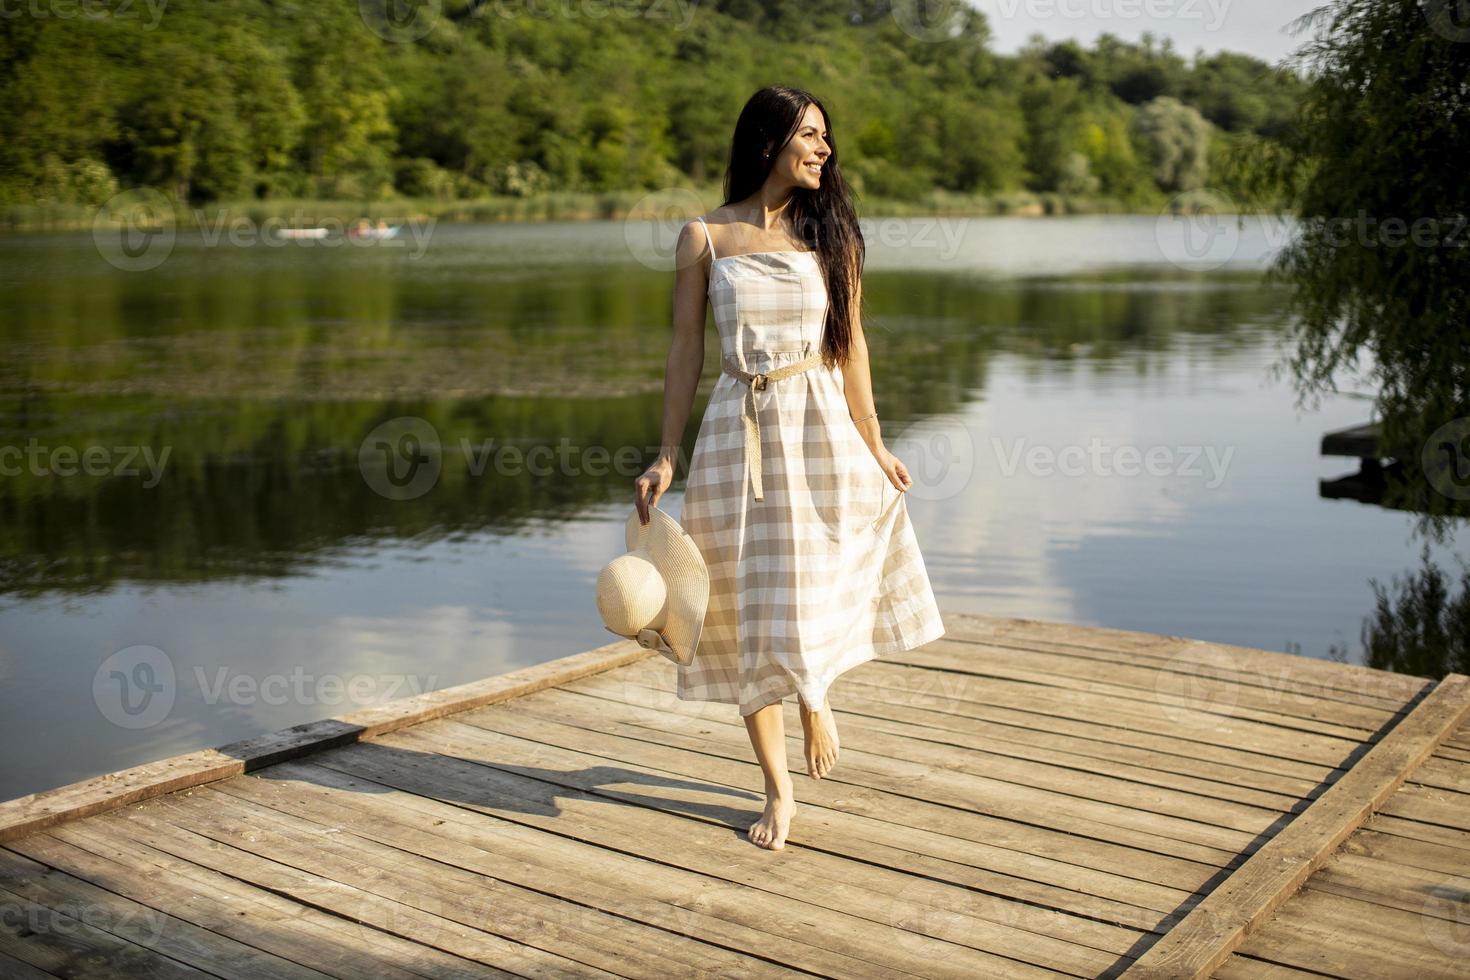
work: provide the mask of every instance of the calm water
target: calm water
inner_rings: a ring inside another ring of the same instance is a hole
[[[633,479],[657,445],[670,309],[672,227],[613,223],[415,227],[408,238],[375,246],[256,242],[186,233],[158,253],[76,235],[0,239],[0,520],[0,799],[547,660],[610,642],[591,601],[596,571],[620,550]],[[1374,604],[1370,584],[1417,566],[1418,545],[1403,514],[1319,496],[1318,481],[1356,467],[1318,454],[1321,432],[1368,419],[1368,402],[1346,395],[1299,413],[1286,382],[1270,380],[1281,298],[1259,275],[1286,230],[1260,223],[1200,230],[1146,218],[931,220],[868,223],[867,326],[886,438],[918,480],[908,503],[939,600],[946,609],[1148,630],[1321,657],[1335,644],[1360,657],[1359,626]],[[718,367],[712,322],[706,371],[685,436],[686,459]],[[683,471],[663,506],[680,513]]]

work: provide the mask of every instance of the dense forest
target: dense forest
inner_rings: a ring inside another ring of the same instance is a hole
[[[1093,47],[1037,40],[1014,56],[993,53],[983,15],[965,12],[943,36],[914,30],[885,4],[860,0],[712,0],[699,4],[521,4],[444,0],[420,5],[416,19],[374,17],[392,0],[175,0],[171,3],[75,4],[0,18],[0,205],[95,205],[126,187],[156,187],[185,202],[322,198],[374,201],[401,196],[447,200],[560,191],[611,191],[714,183],[722,175],[735,116],[752,90],[774,81],[806,87],[827,105],[849,178],[863,194],[909,201],[937,188],[962,194],[1053,193],[1144,206],[1207,186],[1229,194],[1231,147],[1272,140],[1288,126],[1304,85],[1291,72],[1236,53],[1181,55],[1146,35],[1137,45],[1106,36]]]

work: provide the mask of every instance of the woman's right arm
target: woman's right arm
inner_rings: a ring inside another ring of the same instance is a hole
[[[703,368],[708,279],[708,244],[692,220],[681,230],[676,246],[676,272],[672,299],[673,321],[672,339],[666,363],[661,449],[653,464],[635,482],[635,505],[642,525],[649,522],[649,505],[656,505],[672,482],[683,434]]]

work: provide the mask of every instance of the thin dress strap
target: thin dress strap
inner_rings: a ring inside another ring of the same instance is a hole
[[[714,247],[707,224],[703,218],[700,217],[696,219],[701,223],[704,230],[711,254],[713,262],[716,257]]]

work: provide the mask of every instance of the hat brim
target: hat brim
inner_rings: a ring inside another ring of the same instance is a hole
[[[664,579],[667,591],[667,612],[661,633],[669,649],[659,649],[662,655],[682,666],[691,663],[697,650],[709,597],[709,576],[703,556],[694,540],[673,517],[655,506],[649,506],[649,525],[642,525],[635,507],[625,526],[625,538],[628,550],[633,551],[645,543],[653,563]]]

